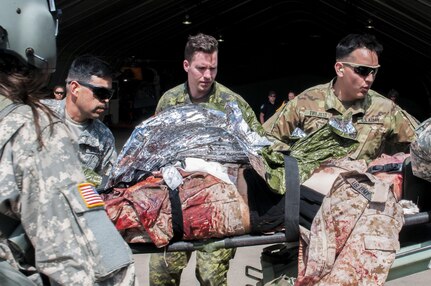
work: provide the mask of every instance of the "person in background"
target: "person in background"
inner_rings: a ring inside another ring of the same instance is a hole
[[[266,127],[267,134],[277,140],[274,149],[283,149],[288,148],[287,141],[293,130],[298,127],[308,135],[327,123],[332,116],[351,116],[353,124],[357,132],[356,138],[359,142],[359,147],[349,155],[351,159],[364,159],[368,161],[376,158],[384,152],[391,150],[390,154],[397,152],[408,152],[409,144],[415,139],[415,129],[418,123],[416,119],[390,100],[371,89],[373,83],[380,67],[379,56],[383,49],[382,45],[378,43],[374,36],[367,34],[350,34],[340,41],[336,48],[335,62],[334,67],[336,77],[328,83],[319,85],[309,88],[300,94],[293,100],[289,102],[277,119],[273,121],[271,125]]]
[[[54,1],[36,0],[3,0],[0,14],[0,202],[0,284],[5,286],[16,285],[135,285],[135,270],[131,251],[109,219],[104,209],[104,204],[94,187],[86,181],[76,154],[77,150],[70,138],[70,134],[65,126],[39,99],[49,95],[43,91],[47,84],[50,73],[55,70],[56,60],[56,25]]]
[[[289,91],[288,94],[288,101],[292,101],[296,96],[294,92],[293,91]]]
[[[53,89],[53,98],[57,100],[62,100],[65,96],[65,90],[64,86],[60,85],[56,85]]]
[[[398,104],[399,93],[398,91],[394,89],[390,89],[387,95],[388,98],[393,101],[393,102]]]
[[[276,102],[276,92],[271,90],[268,94],[268,101],[261,105],[260,109],[260,113],[259,118],[261,124],[262,124],[270,118],[276,111],[275,100]]]
[[[50,107],[66,124],[72,132],[74,139],[79,143],[79,150],[78,155],[88,179],[97,185],[103,186],[103,179],[107,178],[114,163],[115,163],[117,156],[115,144],[115,139],[109,128],[99,119],[108,108],[108,104],[113,94],[112,85],[112,72],[110,67],[107,63],[96,57],[91,55],[84,55],[76,58],[72,63],[67,76],[66,83],[67,91],[66,98],[60,101],[54,100],[44,100],[43,103]]]
[[[160,99],[156,108],[156,114],[170,107],[178,105],[191,104],[211,103],[215,105],[223,111],[227,102],[236,102],[241,110],[244,119],[252,130],[264,136],[264,131],[258,121],[253,110],[242,97],[221,84],[215,81],[218,67],[218,42],[214,37],[203,34],[198,34],[194,36],[190,36],[185,47],[185,58],[183,62],[183,67],[187,75],[187,81],[167,91]],[[209,285],[220,286],[227,285],[227,274],[229,267],[229,262],[235,255],[235,249],[220,249],[209,253],[204,251],[196,251],[196,275],[200,285]],[[182,271],[187,265],[192,252],[171,252],[166,254],[160,253],[151,255],[150,260],[149,275],[150,285],[179,285]]]
[[[277,112],[279,112],[288,102],[293,100],[296,96],[296,95],[293,91],[289,91],[286,99],[284,99],[281,105],[276,111]]]

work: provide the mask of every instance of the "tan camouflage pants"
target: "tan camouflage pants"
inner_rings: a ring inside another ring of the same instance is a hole
[[[310,232],[301,228],[302,236],[301,247],[299,252],[298,277],[295,285],[383,285],[387,277],[390,268],[395,258],[396,252],[399,248],[398,234],[404,222],[402,208],[397,202],[388,185],[380,184],[377,180],[373,182],[369,179],[375,177],[358,174],[344,177],[338,177],[330,193],[324,200],[313,222]],[[374,195],[380,195],[379,202],[374,201]],[[363,195],[372,194],[370,201]],[[348,182],[353,177],[356,183]]]
[[[200,284],[206,286],[220,286],[227,285],[227,274],[229,267],[229,262],[235,255],[236,249],[220,249],[212,252],[196,251],[196,276]],[[191,252],[170,252],[166,253],[161,253],[151,254],[149,266],[149,274],[150,286],[162,286],[178,285],[180,284],[181,274],[184,268],[186,267],[191,256]]]

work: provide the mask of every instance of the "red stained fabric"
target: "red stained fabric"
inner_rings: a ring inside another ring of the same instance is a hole
[[[184,182],[178,189],[183,215],[183,225],[184,229],[183,240],[195,240],[208,238],[232,236],[244,234],[249,230],[249,208],[234,185],[226,183],[206,173],[197,172],[192,174],[182,173]],[[173,235],[172,218],[172,212],[168,189],[161,178],[152,176],[126,189],[115,188],[113,192],[103,196],[105,202],[108,215],[127,242],[148,242],[147,235],[157,247],[162,247],[168,244]]]
[[[392,173],[380,172],[373,174],[377,177],[385,181],[393,184],[392,192],[393,192],[398,202],[402,196],[402,192],[403,178],[401,173]],[[403,163],[406,158],[410,156],[410,154],[398,153],[394,155],[389,155],[383,154],[378,158],[369,163],[369,167],[377,165],[383,165],[391,163]]]

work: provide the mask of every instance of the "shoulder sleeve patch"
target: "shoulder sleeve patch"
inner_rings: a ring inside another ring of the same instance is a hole
[[[78,190],[87,207],[90,208],[98,207],[100,206],[104,206],[104,202],[101,197],[97,192],[94,185],[90,183],[83,183],[78,185]]]

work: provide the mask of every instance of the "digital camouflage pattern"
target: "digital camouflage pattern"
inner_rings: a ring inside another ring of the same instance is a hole
[[[397,202],[391,190],[390,184],[382,181],[370,174],[351,171],[339,175],[329,193],[323,200],[322,205],[313,221],[310,231],[301,228],[301,235],[298,270],[298,276],[295,285],[384,285],[386,279],[391,266],[395,259],[396,252],[400,247],[398,239],[399,233],[404,223],[404,217],[402,208]]]
[[[215,106],[218,110],[225,111],[225,106],[227,102],[237,102],[239,107],[241,110],[244,119],[252,130],[256,132],[261,136],[265,135],[261,125],[257,119],[253,110],[243,98],[218,82],[214,82],[212,89],[208,95],[207,102]],[[177,105],[191,104],[192,102],[188,93],[187,87],[187,83],[184,83],[169,90],[161,97],[156,108],[156,114],[170,107]]]
[[[52,134],[47,116],[40,111],[43,146],[38,145],[32,113],[30,107],[23,105],[13,111],[0,121],[0,214],[22,227],[35,251],[26,253],[30,260],[25,259],[9,247],[7,240],[12,230],[5,231],[12,223],[0,227],[0,260],[5,259],[15,270],[22,269],[38,285],[43,285],[38,273],[42,273],[49,277],[53,284],[66,285],[135,285],[135,274],[131,251],[109,220],[102,206],[90,208],[86,207],[84,200],[79,194],[78,184],[86,181],[76,155],[77,151],[72,143],[65,124],[53,117]],[[0,94],[0,106],[7,106],[11,101]]]
[[[212,252],[196,251],[196,276],[201,286],[227,286],[227,274],[229,267],[229,261],[234,257],[236,250],[234,249],[219,249]],[[183,269],[186,267],[191,256],[191,252],[170,252],[163,254],[152,254],[149,274],[150,286],[171,286],[180,285],[181,274]]]
[[[431,118],[424,121],[416,130],[417,138],[410,146],[411,157],[411,161],[413,173],[416,176],[431,182]]]
[[[82,166],[86,169],[92,170],[101,176],[108,176],[117,158],[115,139],[112,133],[107,126],[97,119],[90,119],[90,122],[86,129],[81,133],[78,139],[79,151],[78,153]],[[66,118],[65,109],[66,99],[61,100],[49,99],[41,101],[45,104],[50,107],[59,118],[66,122]]]
[[[336,115],[346,116],[348,112],[352,114],[353,124],[357,131],[356,140],[360,143],[355,151],[349,154],[350,159],[364,159],[368,162],[383,153],[392,154],[399,152],[408,152],[409,145],[415,138],[415,129],[419,122],[390,100],[370,89],[364,100],[358,101],[347,110],[335,95],[332,89],[333,81],[329,83],[315,86],[304,91],[291,101],[272,119],[270,124],[264,126],[269,136],[277,140],[273,147],[274,150],[288,150],[291,143],[291,132],[297,127],[301,128],[306,134],[310,134],[326,124],[329,118]]]
[[[315,169],[319,167],[321,163],[331,159],[335,159],[343,157],[357,148],[358,142],[346,136],[342,136],[333,131],[333,127],[328,124],[324,125],[306,137],[301,138],[291,146],[289,155],[297,159],[300,178],[300,183],[302,183],[310,177]],[[275,151],[271,147],[264,147],[261,151],[266,172],[266,182],[274,192],[282,194],[286,193],[285,184],[285,178],[284,157],[283,153]]]
[[[202,251],[196,251],[197,260],[196,265],[196,275],[201,282],[201,285],[216,285],[218,286],[227,285],[227,273],[229,266],[229,260],[233,258],[235,253],[235,249],[221,249],[214,252],[206,253]],[[179,279],[182,269],[186,267],[189,259],[190,253],[180,253],[152,254],[150,260],[150,285],[179,285]],[[256,117],[254,112],[247,102],[240,96],[218,82],[214,82],[213,86],[207,97],[207,102],[219,110],[224,111],[227,102],[237,102],[244,119],[252,130],[263,136],[265,132]],[[187,88],[187,82],[169,90],[161,97],[156,108],[156,114],[172,106],[188,104],[192,104]],[[164,264],[164,259],[169,263]]]

